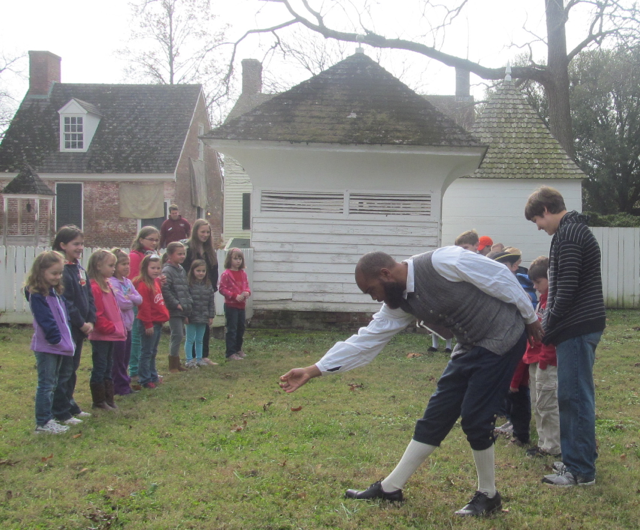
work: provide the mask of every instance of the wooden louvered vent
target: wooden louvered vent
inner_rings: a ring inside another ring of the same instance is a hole
[[[395,215],[418,216],[431,216],[431,195],[385,195],[365,193],[351,193],[349,199],[349,215],[358,215],[362,214],[373,215]]]
[[[291,213],[295,212],[329,214],[342,214],[344,206],[344,193],[320,192],[269,191],[263,190],[261,194],[261,202],[260,206],[261,212],[286,212]]]

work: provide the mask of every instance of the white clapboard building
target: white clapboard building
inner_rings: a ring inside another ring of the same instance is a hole
[[[399,260],[441,245],[442,196],[447,187],[459,177],[472,174],[482,160],[487,147],[364,54],[358,52],[320,74],[248,110],[202,137],[207,143],[243,168],[252,183],[250,214],[251,244],[254,250],[254,320],[264,312],[305,312],[368,313],[380,307],[359,291],[354,281],[354,267],[362,253],[381,249]]]

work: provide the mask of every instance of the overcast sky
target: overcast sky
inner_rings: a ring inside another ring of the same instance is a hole
[[[0,50],[6,57],[23,54],[30,50],[48,50],[62,57],[62,81],[72,83],[114,83],[127,82],[123,72],[125,65],[115,52],[126,45],[130,30],[130,12],[127,0],[0,0],[3,24],[0,34]],[[437,43],[444,51],[495,67],[502,66],[522,51],[511,46],[512,42],[521,42],[534,38],[521,30],[525,24],[531,32],[544,36],[544,2],[540,0],[470,0],[463,16],[459,17],[454,28],[446,32],[446,40]],[[415,89],[430,94],[451,94],[454,90],[454,74],[452,70],[413,54],[402,55],[389,53],[380,57],[382,65]],[[252,27],[264,27],[289,19],[281,5],[255,0],[212,0],[212,7],[230,27],[227,35],[231,41]],[[420,3],[412,0],[373,0],[375,29],[389,36],[412,38],[425,34],[423,41],[430,39],[427,23],[410,6]],[[274,58],[266,64],[267,76],[272,79],[299,82],[310,76],[300,68],[293,68]],[[264,47],[273,40],[265,36],[248,39],[240,48],[236,59],[251,57],[264,59]],[[26,60],[22,61],[23,79],[10,79],[16,98],[21,99],[27,87],[28,64]],[[584,31],[584,24],[569,25],[568,40],[576,42],[581,36],[572,32],[573,27]],[[346,23],[346,16],[338,12],[333,20],[335,24]],[[378,57],[378,51],[365,47],[365,52],[373,58]],[[544,59],[544,48],[540,47],[535,50],[539,59]],[[482,97],[482,87],[473,90],[477,97]],[[346,51],[355,50],[355,45],[346,44]]]

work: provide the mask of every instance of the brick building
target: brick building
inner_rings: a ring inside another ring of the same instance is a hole
[[[211,225],[214,236],[219,241],[222,228],[222,182],[217,153],[198,138],[211,128],[201,85],[71,84],[61,82],[60,57],[46,51],[30,51],[30,87],[0,145],[0,189],[5,187],[28,163],[54,193],[51,232],[66,224],[77,224],[84,230],[86,246],[128,247],[140,227],[149,224],[160,225],[166,217],[169,204],[176,203],[184,217],[192,222],[197,218],[206,218]],[[7,216],[8,234],[13,231],[19,215],[10,211]]]

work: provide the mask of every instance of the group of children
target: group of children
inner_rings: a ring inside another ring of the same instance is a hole
[[[170,243],[163,257],[157,251],[161,233],[154,227],[143,227],[134,239],[130,253],[118,248],[97,250],[90,256],[86,272],[80,263],[84,246],[84,235],[79,228],[71,225],[61,228],[56,235],[51,251],[46,251],[37,256],[26,281],[25,294],[33,314],[34,333],[31,346],[36,358],[38,378],[35,405],[36,433],[60,434],[92,414],[82,411],[74,399],[76,377],[85,338],[91,342],[93,364],[90,380],[93,408],[109,411],[117,410],[114,395],[126,395],[144,388],[153,389],[163,381],[156,368],[156,358],[163,325],[168,321],[171,332],[169,366],[171,372],[185,371],[180,362],[179,353],[186,327],[185,358],[187,368],[218,364],[208,360],[209,327],[215,315],[214,295],[218,283],[217,262],[208,221],[198,219],[189,240]],[[225,270],[220,278],[220,292],[225,296],[225,314],[227,318],[226,359],[239,360],[246,356],[242,350],[246,299],[251,296],[242,251],[231,248],[225,259]],[[188,257],[190,262],[188,272],[182,265]]]
[[[555,346],[540,343],[533,345],[529,345],[513,376],[502,413],[507,417],[507,422],[495,430],[496,434],[512,435],[512,443],[521,447],[527,447],[527,456],[560,456],[560,427],[557,391],[557,364]],[[506,247],[502,244],[494,245],[488,236],[479,237],[476,231],[470,230],[459,235],[454,244],[472,251],[482,253],[488,258],[504,264],[516,277],[518,281],[530,298],[540,321],[542,321],[547,307],[549,262],[547,257],[542,256],[534,260],[528,269],[521,266],[522,256],[520,250],[514,247]],[[538,435],[538,442],[536,446],[531,447],[530,428],[532,408]]]

